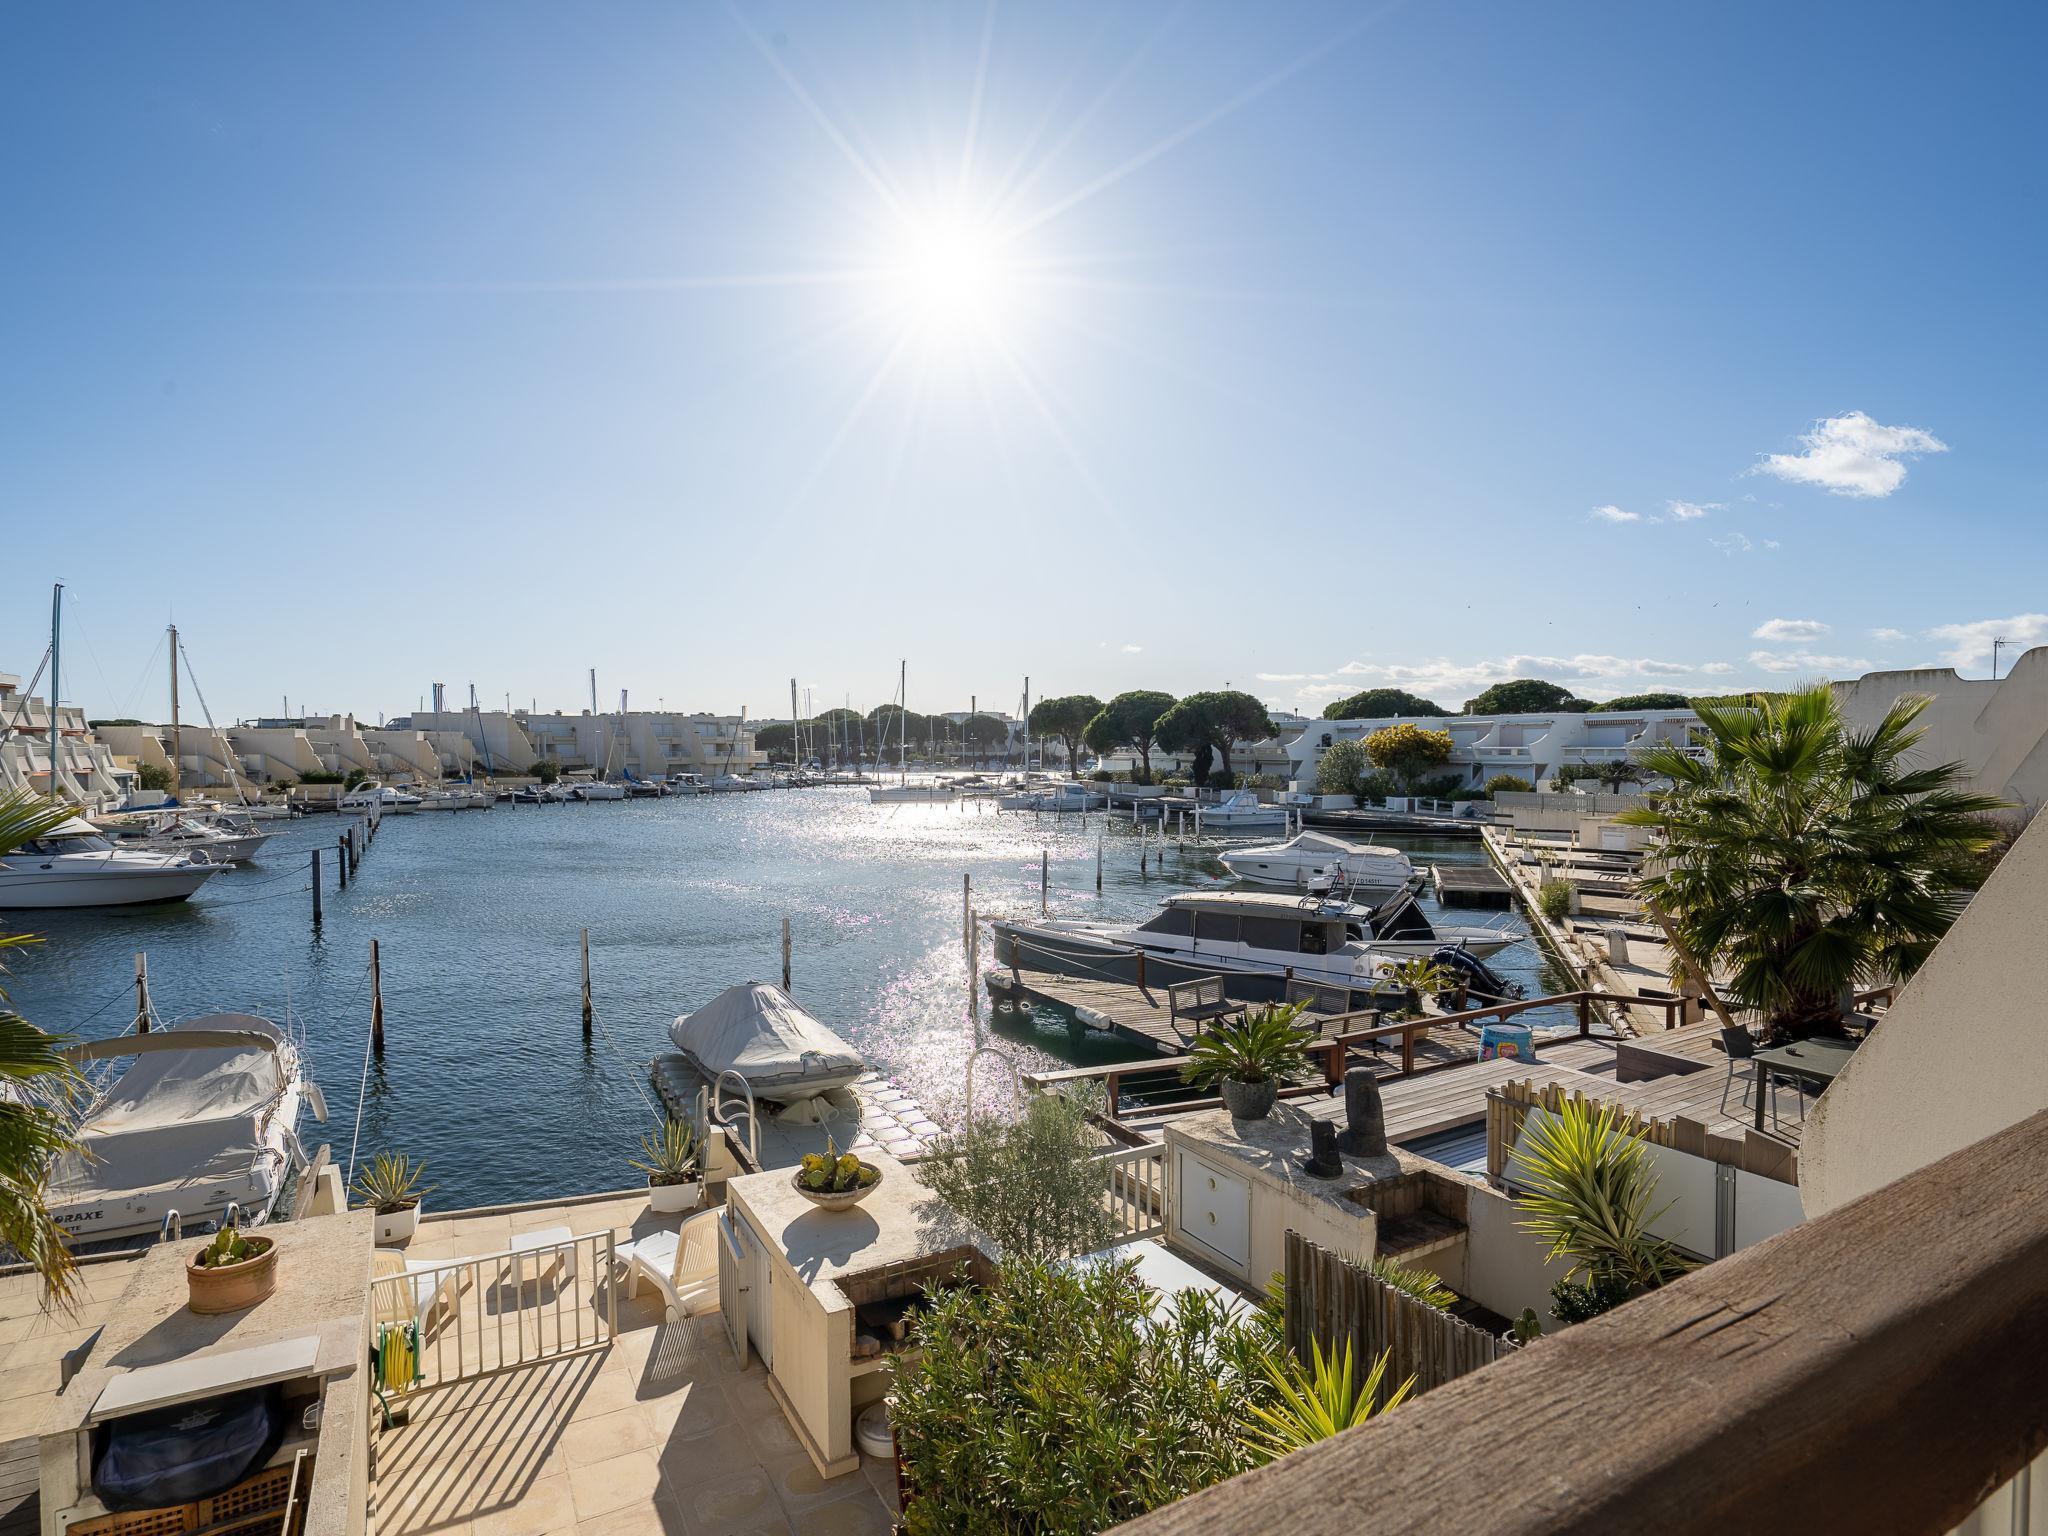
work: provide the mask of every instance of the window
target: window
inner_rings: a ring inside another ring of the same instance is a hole
[[[1237,913],[1197,910],[1195,924],[1195,936],[1197,943],[1207,942],[1225,944],[1239,942],[1239,918]]]
[[[1166,908],[1142,925],[1138,931],[1161,934],[1185,936],[1191,933],[1192,929],[1189,912],[1185,908],[1176,906]]]
[[[1242,942],[1249,946],[1286,953],[1295,953],[1300,942],[1302,926],[1297,920],[1254,916],[1247,916],[1241,919]]]

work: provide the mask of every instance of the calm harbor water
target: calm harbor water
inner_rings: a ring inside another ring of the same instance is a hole
[[[302,1128],[309,1148],[324,1139],[345,1168],[361,1102],[360,1156],[391,1146],[426,1159],[440,1210],[625,1187],[639,1178],[627,1164],[652,1113],[643,1097],[648,1059],[667,1047],[667,1024],[735,982],[779,977],[781,919],[792,921],[794,995],[946,1121],[958,1110],[972,1034],[961,932],[963,872],[983,915],[1036,913],[1041,849],[1049,855],[1055,915],[1141,918],[1169,891],[1217,882],[1224,873],[1201,848],[1168,849],[1164,870],[1140,876],[1136,834],[1113,818],[998,813],[989,805],[871,805],[861,790],[823,789],[388,817],[348,891],[334,890],[335,817],[290,822],[250,865],[216,877],[188,904],[113,912],[8,914],[48,941],[16,955],[9,989],[20,1012],[47,1029],[94,1039],[124,1032],[133,1013],[132,954],[147,951],[155,1008],[168,1021],[221,1009],[295,1020],[331,1109],[328,1125]],[[1073,1042],[1058,1020],[994,1024],[984,1003],[984,1035],[1005,1045],[1021,1068],[1126,1059],[1143,1054],[1104,1036]],[[367,959],[370,938],[380,941],[388,1053],[364,1072],[369,1022]],[[581,1036],[578,930],[589,927],[599,1032],[588,1047]],[[1483,859],[1476,840],[1391,839],[1422,863]],[[1536,995],[1555,984],[1532,941],[1495,962]],[[325,922],[313,932],[304,867],[311,848],[324,848]],[[1000,1071],[983,1069],[976,1094],[1004,1087]],[[1094,891],[1097,841],[1104,845],[1103,892]],[[1500,920],[1501,914],[1456,912],[1447,921]]]

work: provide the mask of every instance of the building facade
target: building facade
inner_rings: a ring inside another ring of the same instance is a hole
[[[1999,796],[2031,811],[2048,801],[2048,645],[2023,652],[2001,679],[1965,679],[1949,668],[1877,672],[1832,686],[1843,711],[1855,728],[1868,730],[1901,696],[1922,695],[1930,701],[1916,723],[1926,733],[1915,755],[1924,763],[1959,761],[1970,768],[1975,791]]]
[[[1440,772],[1457,774],[1473,788],[1500,774],[1516,775],[1538,788],[1567,765],[1596,765],[1633,758],[1653,743],[1689,746],[1699,718],[1691,709],[1655,711],[1428,717],[1311,721],[1289,745],[1289,776],[1305,788],[1313,785],[1322,753],[1338,741],[1363,741],[1378,732],[1402,723],[1449,733],[1453,744],[1450,759]]]

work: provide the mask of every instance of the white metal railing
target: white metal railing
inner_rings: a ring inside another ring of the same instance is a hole
[[[1107,1204],[1117,1228],[1116,1242],[1136,1241],[1166,1231],[1165,1150],[1162,1144],[1150,1143],[1136,1147],[1119,1148],[1097,1155],[1095,1161],[1104,1166],[1107,1177]]]
[[[539,1363],[607,1345],[617,1331],[616,1233],[605,1232],[536,1243],[531,1237],[512,1239],[529,1245],[491,1254],[440,1261],[405,1260],[392,1250],[379,1250],[380,1264],[403,1263],[403,1271],[374,1276],[371,1286],[372,1346],[382,1325],[417,1324],[420,1390]]]

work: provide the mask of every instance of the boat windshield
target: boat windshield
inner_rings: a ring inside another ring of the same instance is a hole
[[[35,856],[77,855],[109,852],[112,846],[104,837],[81,835],[62,835],[32,840],[22,845],[22,852]]]

